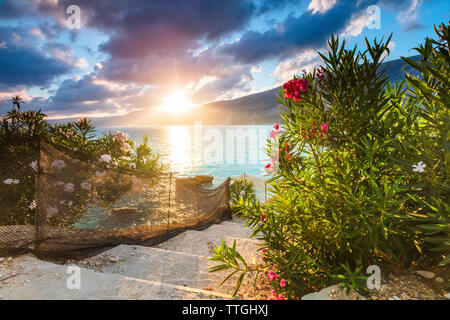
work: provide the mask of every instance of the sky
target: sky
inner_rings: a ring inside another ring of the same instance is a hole
[[[169,0],[126,0],[0,0],[0,113],[11,107],[10,99],[13,94],[24,97],[23,109],[41,109],[51,118],[122,115],[133,111],[160,107],[175,93],[194,105],[220,100],[231,99],[270,89],[280,85],[302,71],[322,64],[317,52],[325,50],[327,38],[334,34],[346,39],[349,46],[356,45],[363,50],[365,36],[370,40],[386,38],[392,33],[391,52],[387,61],[417,54],[411,49],[422,43],[425,37],[434,35],[433,26],[450,20],[450,1],[446,0],[361,0],[357,1],[337,0]],[[67,8],[75,4],[80,11],[72,11]]]

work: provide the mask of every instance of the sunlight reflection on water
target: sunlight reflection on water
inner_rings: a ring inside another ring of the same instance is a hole
[[[213,131],[221,134],[223,138],[210,142],[208,148],[218,146],[223,146],[223,151],[224,159],[218,163],[213,163],[206,161],[198,161],[199,153],[195,146],[195,139],[194,134],[196,130],[194,126],[162,126],[140,127],[101,127],[97,128],[97,133],[100,137],[103,133],[119,131],[125,132],[129,134],[130,138],[139,143],[144,135],[149,135],[150,144],[154,151],[161,156],[162,161],[170,164],[172,173],[182,176],[209,175],[214,176],[214,185],[217,185],[225,181],[227,177],[235,177],[244,173],[259,177],[265,177],[264,167],[268,160],[264,150],[265,142],[269,137],[271,125],[244,125],[242,126],[203,126],[203,133]],[[249,139],[245,143],[245,148],[241,149],[237,147],[237,142],[231,145],[226,140],[226,133],[231,130],[252,130],[258,133],[258,137],[257,148],[249,147]],[[238,164],[236,160],[227,164],[226,156],[233,153],[237,154],[235,158],[244,157],[246,161]],[[250,155],[254,150],[258,151],[257,161],[254,163],[249,162]],[[208,144],[204,141],[203,148],[205,149]]]

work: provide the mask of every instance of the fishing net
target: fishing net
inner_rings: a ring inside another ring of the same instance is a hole
[[[230,217],[228,198],[230,178],[213,190],[202,186],[203,178],[178,178],[169,173],[151,175],[145,172],[117,167],[108,162],[97,162],[93,163],[81,161],[70,152],[45,141],[40,140],[36,142],[2,144],[1,149],[0,189],[1,193],[0,224],[0,249],[25,249],[44,255],[67,256],[82,255],[91,251],[120,244],[132,244],[155,245],[187,229],[202,229]]]

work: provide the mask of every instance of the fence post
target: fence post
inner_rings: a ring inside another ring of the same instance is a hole
[[[36,206],[34,218],[35,230],[35,241],[38,241],[40,237],[39,236],[39,217],[41,205],[40,185],[41,183],[41,139],[42,138],[38,137],[37,142],[37,170],[35,178],[35,196]]]
[[[265,204],[267,201],[267,181],[265,181],[264,184],[265,198]]]
[[[168,206],[168,217],[167,226],[167,230],[169,230],[170,219],[170,215],[171,199],[171,186],[172,172],[170,172],[169,181],[169,189]]]
[[[200,218],[199,205],[199,194],[198,187],[196,187],[196,194],[197,210],[197,219],[199,223],[200,219],[199,216]]]

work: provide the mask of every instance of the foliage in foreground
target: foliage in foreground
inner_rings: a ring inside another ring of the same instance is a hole
[[[366,50],[362,53],[355,48],[347,49],[345,43],[334,37],[328,42],[328,52],[320,55],[323,60],[323,67],[295,78],[284,85],[279,101],[283,106],[281,131],[276,126],[272,136],[279,145],[279,157],[273,157],[273,150],[267,150],[273,162],[265,167],[274,176],[271,183],[274,190],[273,198],[263,206],[242,198],[235,207],[248,220],[248,224],[264,243],[265,259],[273,271],[267,275],[272,282],[275,290],[292,299],[298,299],[304,294],[335,282],[343,282],[357,289],[365,288],[366,267],[383,263],[408,264],[426,258],[436,258],[433,252],[437,250],[441,266],[449,262],[450,245],[449,230],[449,162],[450,158],[448,134],[450,129],[449,108],[449,34],[447,26],[442,25],[438,32],[439,40],[426,39],[425,45],[417,49],[421,55],[421,61],[404,60],[421,73],[421,78],[407,76],[407,81],[392,86],[379,66],[389,52],[388,45],[390,40],[370,43],[366,40]],[[278,284],[277,276],[284,280],[283,287]],[[215,259],[221,260],[216,251]],[[223,259],[225,265],[233,266]]]

